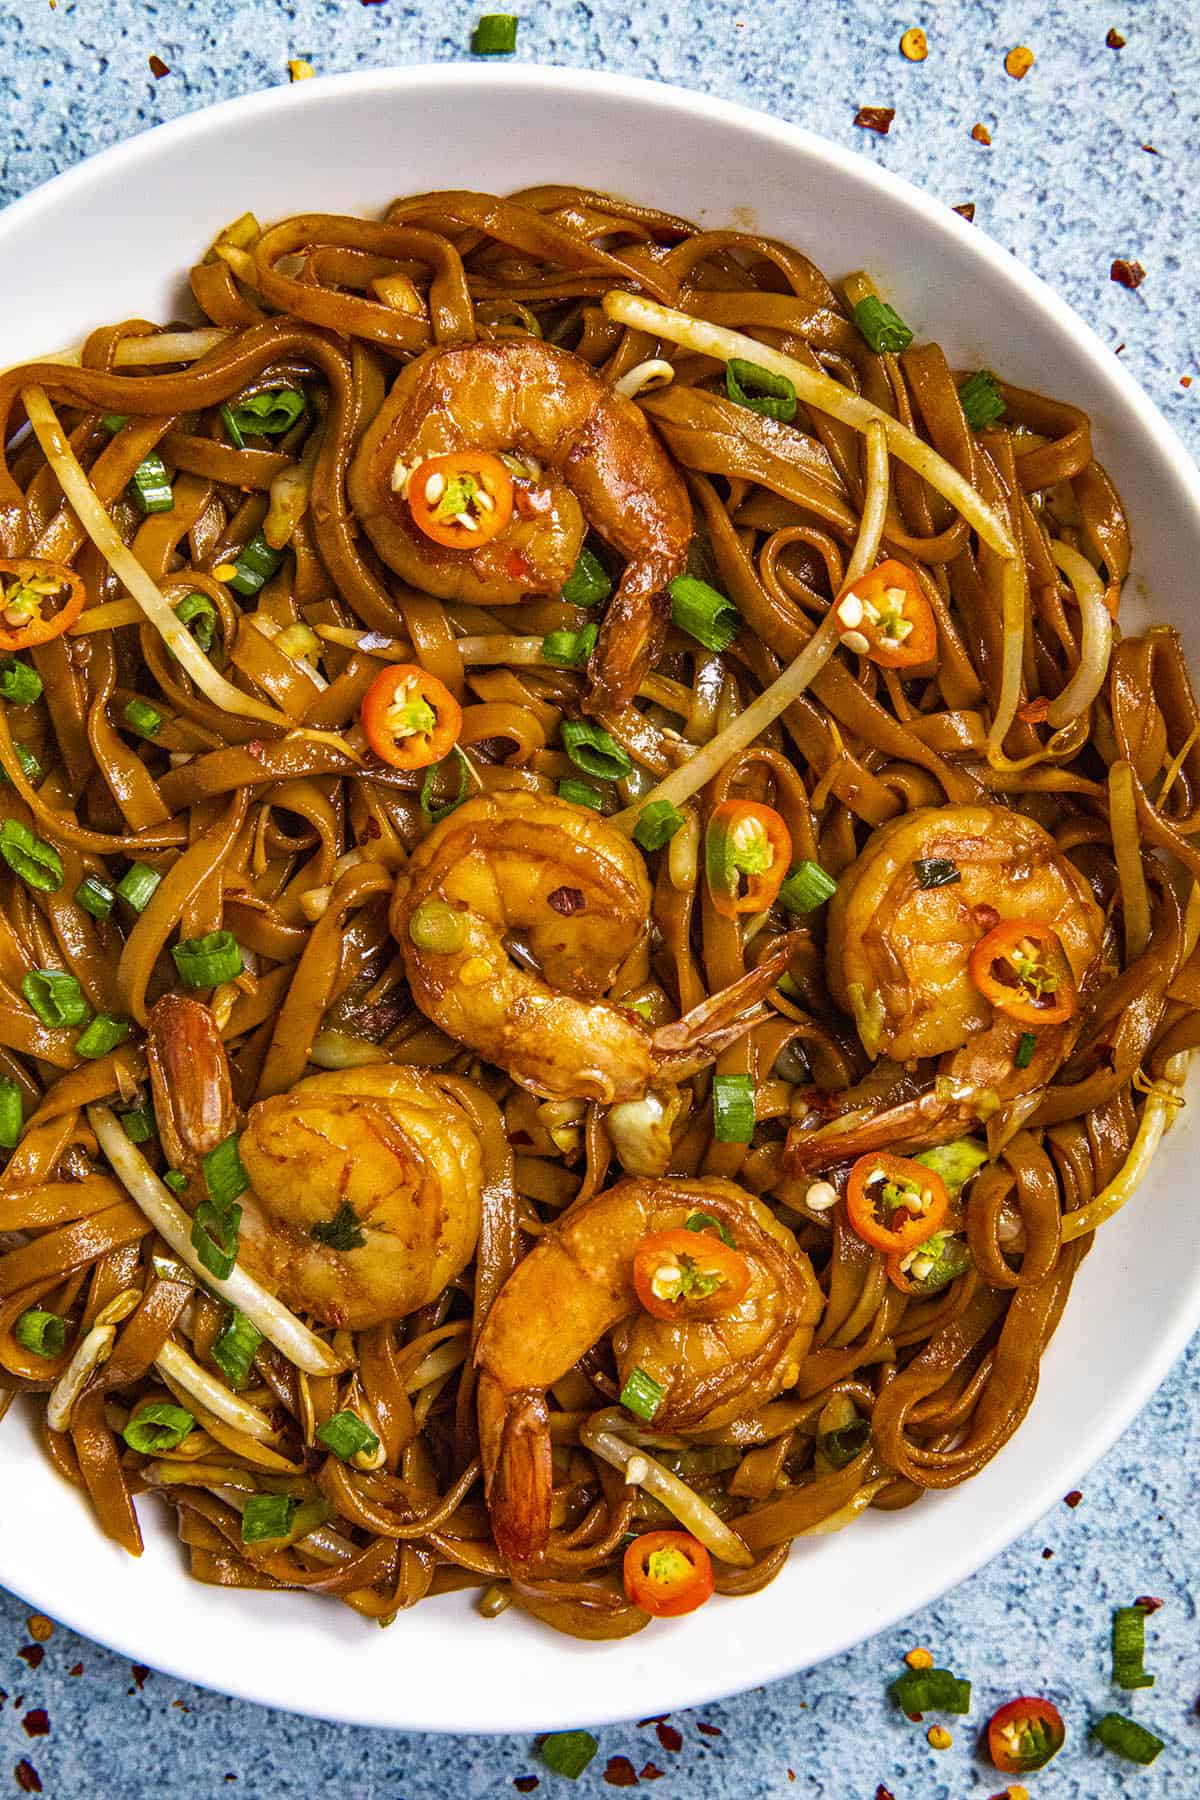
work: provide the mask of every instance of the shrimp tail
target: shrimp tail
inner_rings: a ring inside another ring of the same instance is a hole
[[[917,1150],[929,1147],[978,1124],[984,1111],[995,1110],[995,1099],[979,1093],[974,1102],[939,1097],[934,1088],[923,1095],[866,1118],[839,1121],[814,1131],[799,1123],[791,1127],[785,1147],[784,1166],[793,1175],[812,1174],[881,1150]]]
[[[627,586],[623,581],[608,609],[587,668],[588,686],[583,709],[592,716],[622,712],[634,699],[648,670],[657,662],[661,654],[670,617],[670,599],[665,587],[654,593],[641,584]]]
[[[226,1052],[211,1010],[194,999],[167,992],[155,1004],[150,1013],[147,1054],[155,1111],[161,1145],[170,1167],[187,1169],[237,1131],[238,1121]]]
[[[676,1021],[659,1027],[653,1035],[653,1046],[659,1060],[657,1066],[704,1051],[697,1068],[714,1059],[721,1049],[743,1036],[766,1016],[759,1002],[775,987],[807,936],[807,932],[799,931],[787,934],[764,960],[725,988],[705,999]]]
[[[536,1563],[545,1551],[550,1532],[553,1477],[549,1412],[545,1396],[535,1389],[508,1393],[487,1370],[480,1370],[477,1405],[486,1494],[495,1541],[502,1553],[517,1567]]]

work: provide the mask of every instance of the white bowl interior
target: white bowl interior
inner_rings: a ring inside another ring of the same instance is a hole
[[[940,340],[955,363],[994,365],[1022,384],[1072,399],[1091,413],[1099,452],[1127,502],[1135,535],[1137,614],[1173,621],[1200,669],[1200,617],[1187,600],[1200,558],[1200,482],[1180,445],[1105,348],[1038,280],[946,209],[852,154],[737,107],[649,83],[565,71],[443,67],[346,76],[232,102],[140,137],[55,181],[0,217],[0,256],[23,280],[5,323],[5,363],[76,342],[94,324],[132,316],[165,319],[182,311],[186,268],[228,218],[250,208],[265,220],[304,210],[378,211],[395,194],[478,183],[480,170],[499,170],[505,188],[556,180],[584,183],[717,225],[737,223],[797,244],[831,275],[867,265],[919,333]],[[1141,1224],[1128,1214],[1100,1233],[1043,1367],[1040,1395],[1015,1439],[978,1479],[896,1516],[866,1516],[850,1533],[800,1546],[783,1575],[756,1599],[713,1604],[691,1619],[609,1646],[565,1641],[510,1612],[485,1626],[462,1595],[423,1605],[382,1635],[327,1601],[216,1592],[192,1583],[152,1504],[142,1503],[148,1550],[134,1563],[100,1537],[79,1498],[49,1472],[20,1417],[5,1425],[0,1579],[43,1609],[140,1661],[268,1704],[365,1723],[445,1730],[525,1730],[654,1713],[745,1688],[827,1657],[920,1606],[991,1557],[1080,1477],[1152,1392],[1200,1319],[1200,1217],[1184,1167],[1195,1133],[1185,1115],[1136,1201]]]

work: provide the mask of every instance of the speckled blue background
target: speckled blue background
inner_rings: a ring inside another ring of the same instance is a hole
[[[539,1795],[605,1796],[608,1759],[626,1756],[659,1800],[795,1795],[806,1800],[873,1800],[880,1782],[899,1800],[958,1800],[997,1793],[1003,1781],[977,1757],[977,1729],[997,1704],[1023,1690],[1052,1695],[1068,1723],[1069,1748],[1030,1786],[1039,1800],[1105,1800],[1135,1794],[1185,1800],[1200,1793],[1200,1480],[1195,1469],[1200,1353],[1196,1347],[1084,1486],[1079,1507],[1059,1506],[994,1564],[909,1623],[806,1675],[673,1720],[682,1748],[663,1746],[653,1723],[605,1728],[593,1767],[572,1786],[544,1771],[527,1739],[413,1737],[317,1724],[227,1700],[138,1669],[59,1628],[30,1668],[27,1607],[0,1592],[0,1794],[30,1783],[23,1762],[54,1797],[246,1794],[276,1800],[321,1794],[404,1800],[513,1794],[515,1779],[540,1774]],[[524,8],[518,59],[623,71],[688,85],[776,112],[877,160],[952,204],[974,201],[977,224],[1043,275],[1098,327],[1195,453],[1200,446],[1200,310],[1195,303],[1195,170],[1200,131],[1200,14],[1194,0],[1067,0],[1058,5],[939,0],[911,8],[853,0],[691,0],[671,5],[541,0]],[[478,5],[347,0],[171,0],[171,4],[26,0],[0,7],[0,200],[9,200],[93,151],[211,101],[287,81],[287,59],[305,55],[321,74],[392,63],[464,59]],[[1108,1687],[1109,1610],[1146,1592],[1164,1598],[1147,1631],[1157,1686],[1130,1707],[1168,1742],[1152,1771],[1118,1763],[1085,1745],[1088,1720],[1122,1701]],[[974,1709],[940,1756],[884,1699],[904,1650],[920,1642],[977,1683]],[[921,66],[900,57],[898,38],[913,23],[927,30],[931,53]],[[853,127],[862,104],[896,107],[887,138]],[[1108,279],[1113,257],[1141,261],[1148,277],[1135,293]],[[1024,82],[1006,77],[1002,57],[1023,42],[1038,58]],[[990,149],[969,136],[977,120],[992,133]],[[1110,26],[1128,40],[1120,51],[1105,46]],[[153,79],[152,52],[171,72]]]

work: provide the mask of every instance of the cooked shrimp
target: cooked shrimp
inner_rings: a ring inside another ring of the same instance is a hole
[[[557,595],[575,566],[588,524],[627,561],[589,667],[594,704],[616,710],[628,703],[660,649],[669,611],[667,584],[683,570],[693,526],[686,487],[637,406],[608,387],[588,364],[568,351],[530,337],[433,348],[404,368],[364,437],[348,476],[350,504],[385,563],[415,587],[438,596],[489,606],[513,604],[531,595]],[[405,493],[409,474],[428,459],[465,450],[501,453],[520,471],[516,506],[505,528],[475,549],[442,548],[416,527]]]
[[[827,975],[834,998],[854,1017],[867,1052],[899,1062],[940,1056],[934,1089],[872,1118],[834,1125],[816,1134],[794,1127],[788,1146],[789,1167],[802,1173],[884,1147],[917,1147],[943,1141],[1050,1080],[1078,1036],[1080,1018],[1038,1026],[1025,1067],[1016,1056],[1028,1026],[992,1006],[971,977],[970,955],[981,939],[1005,919],[1034,920],[1055,932],[1077,988],[1082,990],[1100,955],[1105,920],[1084,878],[1040,825],[1008,808],[987,804],[919,809],[878,829],[840,882],[829,908]]]
[[[409,1069],[376,1064],[306,1077],[290,1091],[251,1106],[237,1146],[252,1187],[243,1195],[239,1257],[253,1274],[290,1307],[329,1324],[361,1329],[406,1315],[432,1300],[467,1267],[476,1247],[481,1218],[482,1164],[479,1140],[464,1110],[437,1078]],[[161,1142],[174,1165],[194,1174],[203,1155],[239,1129],[223,1046],[209,1010],[193,1000],[167,994],[155,1005],[150,1018],[149,1061]]]
[[[597,814],[549,796],[517,792],[477,797],[457,809],[421,843],[397,880],[390,925],[402,948],[413,999],[429,1019],[537,1095],[611,1102],[639,1098],[657,1081],[682,1078],[755,1023],[754,1003],[778,980],[790,952],[790,939],[752,973],[684,1019],[654,1032],[633,1010],[602,998],[649,929],[651,890],[641,852]],[[509,955],[515,937],[532,969]]]
[[[477,1348],[480,1441],[493,1531],[499,1548],[517,1564],[537,1560],[549,1535],[552,1480],[548,1391],[609,1331],[622,1384],[637,1367],[664,1389],[653,1423],[671,1433],[710,1430],[763,1404],[797,1379],[823,1302],[808,1258],[763,1204],[726,1180],[658,1181],[627,1179],[562,1214],[510,1276],[490,1311]],[[664,1322],[640,1310],[633,1278],[634,1252],[648,1234],[682,1227],[700,1211],[724,1225],[750,1269],[749,1285],[734,1307],[713,1317]]]

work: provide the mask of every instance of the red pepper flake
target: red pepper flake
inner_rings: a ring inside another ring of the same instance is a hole
[[[84,1672],[84,1664],[78,1661],[68,1672],[69,1676],[76,1678],[81,1677]]]
[[[1048,697],[1042,696],[1021,705],[1018,709],[1018,718],[1023,722],[1032,724],[1042,722],[1046,719],[1049,709],[1050,702]]]
[[[362,5],[371,5],[384,3],[384,0],[361,0]]]
[[[1140,146],[1143,151],[1152,155],[1161,157],[1162,153],[1155,147],[1149,144],[1143,144]]]
[[[1180,377],[1180,386],[1186,389],[1191,387],[1194,378],[1190,375],[1185,375]]]
[[[892,1793],[884,1784],[880,1783],[877,1788],[875,1796],[875,1800],[895,1800],[895,1796]]]
[[[978,122],[973,126],[970,134],[973,140],[985,146],[990,146],[992,142],[991,132],[982,122]]]
[[[519,551],[513,550],[508,553],[506,561],[506,573],[514,580],[521,580],[530,573],[532,566],[526,557]]]
[[[53,1634],[54,1626],[53,1621],[43,1615],[33,1614],[27,1620],[27,1628],[32,1639],[39,1644],[43,1644],[49,1641]]]
[[[567,917],[586,910],[586,899],[582,890],[568,886],[562,886],[552,891],[547,897],[547,902],[550,907],[562,916]]]
[[[29,1711],[25,1716],[22,1722],[27,1735],[31,1737],[40,1737],[48,1735],[50,1730],[50,1722],[46,1708],[36,1708]]]
[[[1115,347],[1114,354],[1118,356],[1124,352],[1126,345],[1124,341]]]
[[[1146,271],[1140,263],[1119,258],[1112,261],[1110,276],[1112,281],[1132,290],[1136,290],[1146,278]]]
[[[156,80],[163,78],[170,73],[169,66],[156,54],[151,54],[148,59],[150,71]]]
[[[669,1714],[651,1716],[637,1721],[637,1725],[639,1729],[652,1724],[656,1725],[668,1718]]]
[[[711,1737],[719,1737],[723,1735],[722,1729],[705,1721],[697,1721],[697,1729],[702,1733]]]
[[[640,1779],[645,1781],[662,1778],[665,1772],[652,1762],[648,1761],[640,1771]]]
[[[603,1778],[610,1786],[625,1788],[636,1786],[638,1782],[638,1776],[630,1759],[625,1756],[615,1756],[610,1758],[604,1771]]]
[[[952,210],[968,222],[974,222],[976,214],[976,207],[974,202],[967,202],[953,207]]]
[[[1114,27],[1108,30],[1105,41],[1108,48],[1115,50],[1124,49],[1127,40]]]
[[[17,1653],[20,1658],[25,1661],[31,1670],[36,1670],[44,1660],[45,1650],[40,1644],[32,1643],[19,1648]]]
[[[535,1775],[527,1775],[514,1778],[513,1785],[516,1790],[521,1793],[531,1793],[539,1787],[539,1778]]]
[[[43,1784],[37,1771],[27,1759],[22,1759],[14,1766],[14,1778],[21,1791],[27,1793],[43,1793]]]
[[[1077,1508],[1083,1497],[1081,1490],[1073,1490],[1064,1497],[1064,1504],[1073,1509]]]
[[[1164,1605],[1164,1601],[1160,1598],[1147,1595],[1143,1595],[1136,1598],[1133,1604],[1148,1614],[1154,1613]]]
[[[1045,1547],[1042,1552],[1042,1560],[1048,1560],[1052,1559],[1054,1554],[1053,1549]]]
[[[881,135],[887,135],[895,116],[895,108],[886,107],[864,106],[859,109],[853,121],[853,125],[873,131]]]
[[[656,1728],[657,1737],[663,1750],[672,1753],[677,1753],[682,1749],[683,1741],[682,1733],[676,1727],[659,1721]]]
[[[131,1672],[138,1691],[142,1690],[151,1671],[148,1665],[131,1664]]]
[[[181,1711],[182,1713],[187,1714],[191,1711],[190,1707],[180,1699],[176,1699],[171,1702],[173,1708]]]

